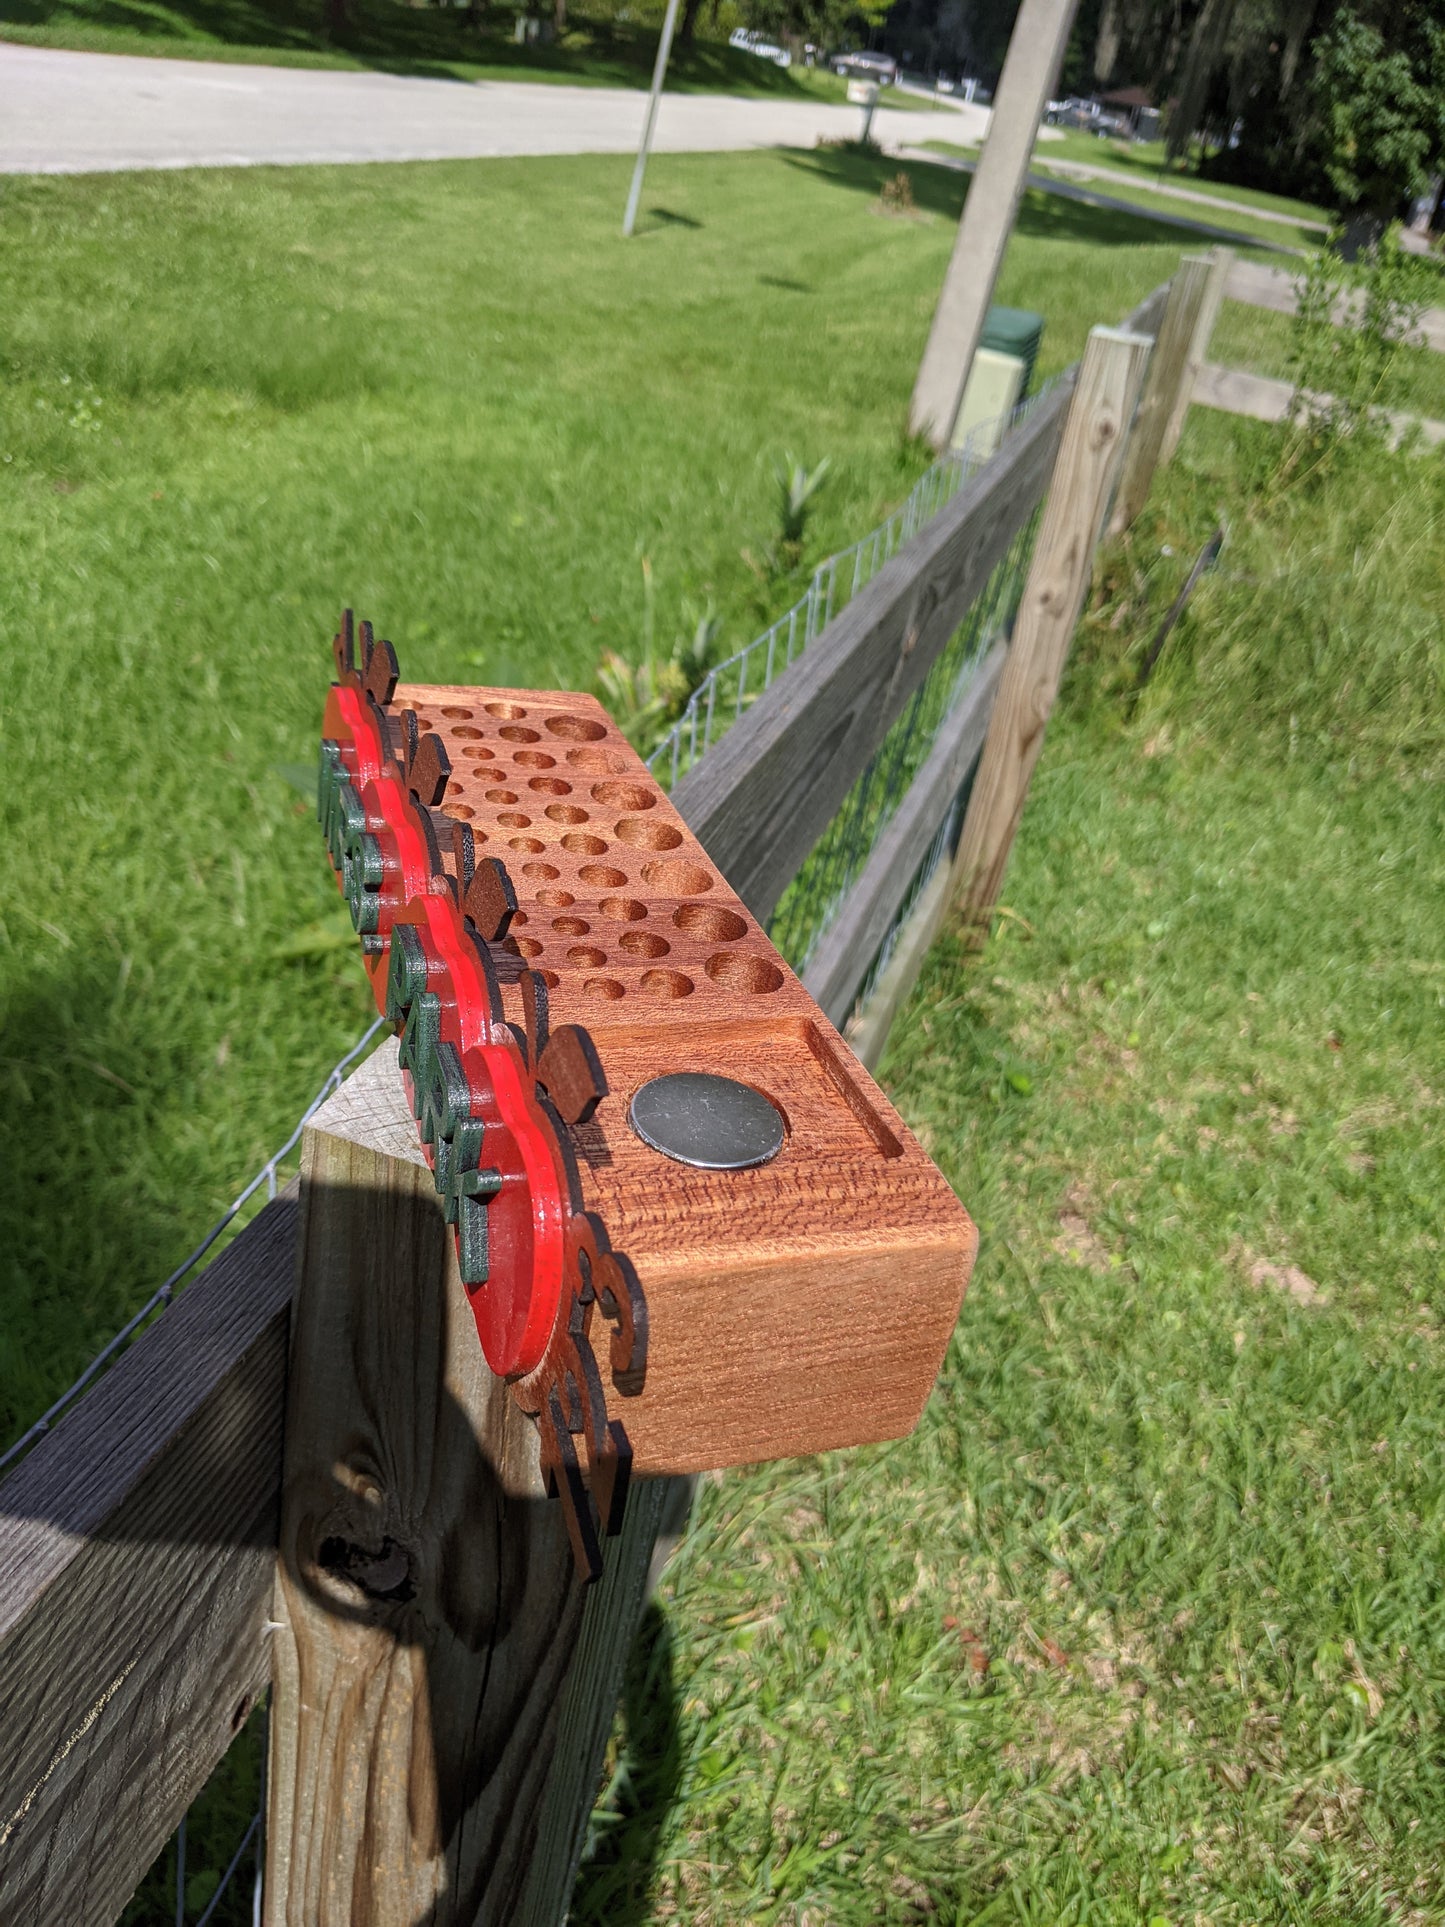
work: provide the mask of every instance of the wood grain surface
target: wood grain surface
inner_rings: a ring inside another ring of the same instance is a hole
[[[308,1127],[303,1150],[303,1214],[290,1365],[277,1599],[265,1919],[276,1927],[404,1927],[510,1920],[520,1896],[544,1787],[558,1693],[569,1665],[583,1604],[560,1510],[544,1498],[536,1469],[536,1433],[483,1361],[436,1196],[404,1098],[392,1046],[374,1056]]]
[[[952,889],[965,919],[982,932],[999,894],[1012,845],[1072,637],[1090,584],[1096,547],[1122,457],[1151,346],[1147,336],[1097,328],[1091,332],[989,730],[955,858]]]
[[[1200,372],[1205,363],[1234,262],[1234,252],[1230,247],[1219,246],[1211,250],[1209,270],[1202,298],[1197,311],[1184,371],[1177,388],[1160,447],[1159,464],[1164,467],[1171,461],[1183,431]]]
[[[941,863],[917,900],[895,938],[888,961],[864,1005],[855,1014],[848,1028],[848,1042],[865,1066],[874,1071],[881,1060],[894,1020],[914,987],[928,953],[942,928],[950,904],[951,867]]]
[[[1127,441],[1109,524],[1108,535],[1117,536],[1133,524],[1147,500],[1155,472],[1163,456],[1166,435],[1182,396],[1186,400],[1192,389],[1189,356],[1214,265],[1210,255],[1183,255],[1171,280],[1168,301],[1145,374],[1135,420]]]
[[[1014,536],[1027,523],[1049,485],[1077,368],[1067,369],[990,462],[859,593],[804,654],[779,676],[676,788],[677,807],[750,910],[764,923],[894,720],[964,616]],[[1153,334],[1165,309],[1168,285],[1153,290],[1120,324],[1126,330]]]
[[[553,1754],[530,1853],[527,1881],[510,1927],[562,1927],[601,1782],[606,1747],[621,1694],[628,1655],[664,1560],[677,1543],[678,1522],[686,1519],[693,1491],[689,1480],[637,1480],[631,1488],[622,1534],[608,1545],[603,1578],[588,1590],[573,1658],[559,1699]]]
[[[484,1363],[390,1043],[365,1064],[312,1122],[304,1150],[304,1215],[294,1324],[277,1593],[266,1912],[272,1927],[416,1927],[416,1923],[557,1923],[565,1908],[628,1650],[640,1613],[666,1481],[635,1487],[622,1537],[610,1543],[603,1581],[588,1594],[577,1582],[560,1507],[542,1495],[535,1430]]]
[[[286,1321],[295,1251],[297,1204],[286,1195],[262,1211],[0,1487],[0,1918],[7,1927],[90,1927],[113,1921],[230,1744],[270,1674],[268,1633],[280,1468]]]
[[[602,706],[575,694],[402,685],[395,701],[440,738],[453,772],[441,810],[472,829],[477,860],[494,853],[506,861],[519,901],[508,940],[547,982],[551,1021],[586,1025],[610,1087],[590,1122],[572,1133],[585,1203],[636,1269],[647,1302],[648,1364],[643,1386],[609,1393],[609,1411],[625,1425],[639,1473],[672,1475],[895,1437],[917,1423],[958,1313],[977,1239],[964,1208],[882,1093],[861,1068]],[[684,1069],[730,1077],[762,1091],[784,1114],[785,1146],[771,1163],[741,1172],[706,1171],[661,1157],[627,1123],[632,1095],[651,1078]],[[520,990],[503,985],[511,1017],[521,1017]]]

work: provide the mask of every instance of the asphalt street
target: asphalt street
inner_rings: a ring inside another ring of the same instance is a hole
[[[641,91],[514,82],[464,82],[359,72],[282,68],[97,54],[0,44],[0,173],[61,173],[203,166],[371,162],[571,153],[625,153],[636,149],[647,97]],[[655,142],[658,151],[722,151],[785,145],[811,147],[817,138],[857,135],[862,111],[854,106],[688,94],[663,95]],[[881,107],[875,118],[874,136],[891,148],[948,130],[949,139],[974,140],[986,129],[989,112],[959,103],[957,116]]]

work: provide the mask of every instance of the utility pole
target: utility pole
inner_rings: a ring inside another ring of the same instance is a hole
[[[1021,0],[999,84],[989,129],[971,185],[912,397],[909,428],[940,450],[949,445],[1023,189],[1040,124],[1058,75],[1076,11],[1077,0]]]
[[[624,237],[630,237],[633,232],[657,115],[658,106],[672,41],[678,8],[678,0],[668,0],[667,7],[655,63],[648,106],[624,217],[623,230]]]

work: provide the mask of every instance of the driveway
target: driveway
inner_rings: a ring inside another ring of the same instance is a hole
[[[206,166],[393,161],[573,153],[626,153],[636,149],[646,101],[642,91],[514,82],[458,82],[387,75],[105,55],[0,44],[0,173],[61,173]],[[700,95],[663,95],[654,145],[658,151],[719,151],[815,143],[817,137],[856,137],[862,116],[858,107]],[[880,108],[874,136],[892,149],[937,132],[942,115]],[[988,110],[959,106],[964,121],[945,122],[952,138],[976,139],[987,126]]]

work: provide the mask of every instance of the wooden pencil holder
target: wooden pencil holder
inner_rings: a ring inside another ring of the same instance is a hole
[[[975,1229],[951,1188],[702,849],[637,753],[595,699],[573,693],[397,684],[394,655],[363,628],[337,639],[340,679],[328,704],[321,811],[379,1004],[397,1024],[415,1112],[457,1240],[459,1270],[488,1360],[541,1426],[547,1480],[579,1518],[579,1562],[596,1570],[593,1527],[615,1531],[629,1476],[685,1473],[890,1439],[917,1423],[956,1319],[977,1243]],[[560,1247],[537,1191],[543,1143],[555,1168]]]

